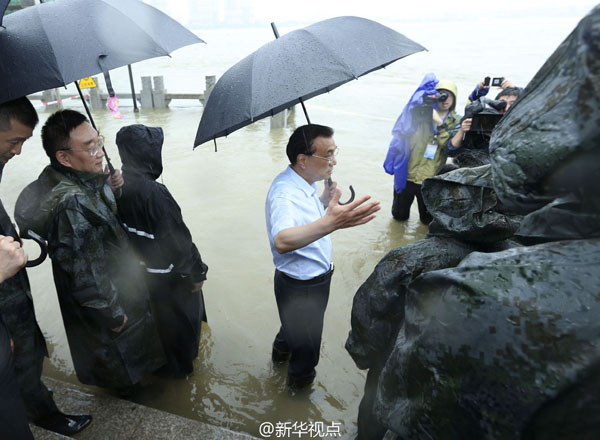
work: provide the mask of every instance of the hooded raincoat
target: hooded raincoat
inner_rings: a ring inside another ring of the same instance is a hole
[[[164,138],[162,128],[133,125],[120,129],[116,139],[123,165],[122,169],[125,182],[122,195],[117,201],[120,215],[126,226],[131,241],[141,257],[155,310],[159,331],[168,360],[167,372],[175,375],[188,374],[193,370],[192,362],[197,357],[201,328],[201,321],[205,311],[202,291],[192,294],[193,285],[205,280],[208,267],[203,261],[182,218],[181,209],[166,187],[156,181],[163,171],[161,153]]]
[[[453,110],[449,113],[445,121],[447,128],[435,132],[433,127],[419,122],[413,115],[415,108],[423,104],[424,95],[434,95],[436,91],[436,86],[439,82],[433,73],[428,73],[403,109],[392,130],[393,137],[383,166],[387,173],[394,175],[394,188],[397,193],[401,193],[404,189],[408,180],[420,185],[424,179],[435,175],[440,166],[446,162],[445,146],[447,142],[454,133],[461,117]],[[429,159],[424,157],[427,144],[435,142],[440,147],[436,150],[434,158]]]
[[[152,372],[164,364],[165,360],[150,308],[147,290],[139,260],[132,251],[126,233],[117,217],[117,208],[112,192],[106,183],[106,175],[81,172],[53,163],[44,169],[37,180],[26,187],[19,197],[16,206],[15,217],[21,230],[31,229],[47,240],[49,254],[51,258],[55,284],[70,349],[77,377],[82,383],[111,388],[124,388],[138,383],[146,373]],[[126,326],[119,334],[110,330],[121,325],[126,314],[128,318]]]

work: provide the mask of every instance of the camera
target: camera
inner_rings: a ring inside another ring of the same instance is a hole
[[[442,93],[436,92],[436,94],[434,95],[424,95],[423,98],[423,105],[433,106],[436,102],[440,103],[445,102],[448,98],[448,94],[446,93]]]
[[[470,132],[475,133],[485,133],[490,134],[502,116],[501,112],[506,106],[506,102],[502,100],[494,100],[482,97],[465,107],[465,114],[464,118],[472,118],[472,123]]]
[[[484,86],[489,87],[490,85],[490,79],[491,81],[491,86],[494,87],[500,87],[504,79],[504,77],[496,77],[490,78],[488,75],[484,80]]]
[[[419,121],[419,123],[424,122],[433,123],[432,115],[432,111],[436,104],[444,102],[448,99],[448,93],[444,93],[436,92],[435,94],[423,95],[423,103],[414,107],[412,111],[412,115],[415,120]]]

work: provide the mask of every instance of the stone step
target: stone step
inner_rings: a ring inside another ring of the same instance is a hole
[[[224,428],[215,426],[162,411],[110,396],[95,393],[85,388],[44,376],[43,381],[54,393],[54,398],[59,408],[66,413],[81,413],[92,414],[94,419],[92,425],[75,437],[80,440],[119,440],[123,439],[164,440],[182,440],[191,439],[214,440],[251,440],[256,438],[244,433],[235,432]],[[36,440],[46,440],[65,439],[70,438],[31,425],[33,435]]]

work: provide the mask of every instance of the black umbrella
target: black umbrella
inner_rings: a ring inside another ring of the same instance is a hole
[[[114,97],[108,71],[139,61],[165,55],[178,48],[203,41],[177,22],[157,9],[137,0],[59,0],[28,7],[6,17],[3,25],[4,29],[0,28],[0,103],[39,91],[64,86],[74,81],[94,129],[95,124],[76,81],[82,78],[103,72],[109,94]],[[104,151],[111,174],[115,171],[105,150]]]
[[[105,68],[109,70],[154,57],[164,56],[181,47],[203,41],[164,13],[138,0],[59,0],[29,7],[4,17],[4,29],[0,28],[0,103],[39,91],[59,87],[103,71],[99,61],[103,61]]]
[[[10,0],[0,0],[0,26],[2,26],[3,18],[5,11],[7,7],[10,2]]]
[[[424,47],[393,30],[374,21],[357,17],[338,17],[319,22],[302,29],[293,31],[265,45],[227,70],[216,84],[205,107],[195,138],[194,147],[206,142],[231,133],[262,118],[274,115],[285,109],[318,95],[330,91],[351,80],[384,67],[393,62],[408,55],[424,50]]]

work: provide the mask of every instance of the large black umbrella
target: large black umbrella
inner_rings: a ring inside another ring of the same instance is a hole
[[[114,96],[108,72],[109,70],[147,59],[167,55],[177,48],[204,41],[162,12],[138,0],[58,0],[29,7],[7,16],[0,31],[0,103],[39,91],[64,86],[71,82],[75,82],[91,122],[95,128],[94,122],[76,81],[82,78],[103,72],[110,96]],[[115,170],[104,150],[111,173]]]
[[[178,48],[203,41],[177,22],[158,10],[138,0],[59,0],[29,7],[6,16],[0,29],[0,103],[32,93],[66,85],[79,79],[150,58],[167,55]]]
[[[227,70],[216,84],[205,107],[196,135],[194,146],[229,134],[238,129],[267,116],[272,115],[303,101],[333,89],[351,80],[383,67],[403,57],[424,50],[424,47],[393,30],[376,22],[363,18],[346,16],[329,19],[289,33],[265,45]]]

